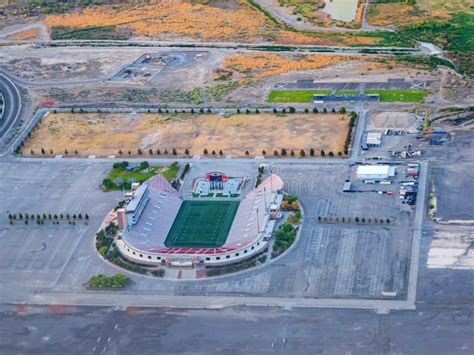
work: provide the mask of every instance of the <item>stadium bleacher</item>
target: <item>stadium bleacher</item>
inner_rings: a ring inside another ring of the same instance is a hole
[[[132,247],[142,250],[148,250],[159,247],[164,247],[164,242],[180,208],[183,201],[180,195],[161,174],[152,178],[146,182],[149,189],[149,202],[137,223],[128,230],[123,233],[122,237],[125,242]]]
[[[165,247],[165,241],[176,218],[183,202],[182,196],[160,175],[154,177],[147,181],[150,192],[150,200],[139,221],[128,230],[123,232],[122,239],[127,245],[135,249],[154,253],[175,254],[210,254],[223,253],[243,248],[253,243],[266,232],[266,226],[269,219],[269,206],[276,198],[277,194],[283,187],[283,182],[279,176],[272,175],[266,179],[256,188],[245,196],[239,205],[224,245],[218,248],[205,248]]]

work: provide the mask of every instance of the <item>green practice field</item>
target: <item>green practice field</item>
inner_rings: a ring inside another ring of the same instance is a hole
[[[328,90],[272,90],[270,93],[267,101],[273,103],[303,103],[312,101],[313,95],[318,94],[324,94],[329,95],[331,92]]]
[[[380,102],[411,102],[422,103],[427,92],[426,90],[408,89],[389,89],[385,90],[366,90],[365,93],[368,94],[380,94]]]
[[[237,210],[239,205],[239,201],[184,201],[165,241],[166,247],[212,248],[216,248],[222,246],[225,242]]]

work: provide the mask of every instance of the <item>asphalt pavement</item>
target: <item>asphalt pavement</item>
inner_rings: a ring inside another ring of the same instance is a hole
[[[9,77],[4,74],[0,73],[0,91],[3,95],[4,99],[4,109],[3,116],[0,120],[0,139],[4,137],[9,130],[19,122],[20,116],[22,101],[21,95],[19,90]]]

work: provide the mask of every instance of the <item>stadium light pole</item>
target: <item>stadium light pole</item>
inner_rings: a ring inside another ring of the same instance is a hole
[[[256,210],[257,224],[257,228],[259,234],[260,232],[259,218],[258,213],[258,207]]]

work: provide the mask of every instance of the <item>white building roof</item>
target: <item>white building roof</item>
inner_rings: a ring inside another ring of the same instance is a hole
[[[357,175],[387,175],[388,177],[390,170],[390,166],[386,165],[362,165],[357,167]]]
[[[367,135],[367,144],[378,145],[382,144],[381,143],[381,140],[382,134],[377,132],[369,132]]]

